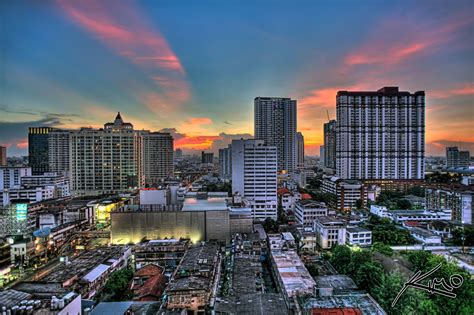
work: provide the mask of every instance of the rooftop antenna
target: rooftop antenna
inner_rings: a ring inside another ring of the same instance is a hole
[[[328,121],[330,121],[329,111],[327,109],[327,113]]]

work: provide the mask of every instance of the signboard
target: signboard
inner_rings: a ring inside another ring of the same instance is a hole
[[[29,204],[23,203],[19,203],[17,204],[16,205],[16,217],[17,221],[23,221],[27,219],[28,205]]]

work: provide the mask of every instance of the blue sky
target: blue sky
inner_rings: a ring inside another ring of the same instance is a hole
[[[215,150],[236,137],[249,136],[253,133],[253,99],[257,96],[288,96],[298,100],[298,128],[305,136],[307,154],[317,154],[322,140],[322,124],[327,120],[326,111],[335,118],[335,95],[338,90],[374,90],[386,85],[395,85],[409,91],[425,90],[427,95],[427,154],[442,154],[445,145],[455,144],[474,151],[474,59],[474,2],[470,1],[109,1],[24,1],[3,0],[0,4],[0,145],[7,145],[9,155],[25,154],[27,147],[27,127],[40,125],[73,128],[84,126],[98,126],[113,119],[116,111],[121,111],[124,118],[139,128],[171,131],[175,137],[175,145],[189,151],[206,149]]]

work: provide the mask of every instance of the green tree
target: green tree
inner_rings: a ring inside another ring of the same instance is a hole
[[[345,274],[348,272],[348,268],[351,261],[351,251],[348,246],[342,245],[336,245],[332,250],[332,255],[330,259],[330,262],[335,269],[339,272]]]
[[[356,210],[357,209],[362,209],[363,207],[363,201],[361,199],[357,199],[355,203]]]
[[[372,289],[383,284],[383,268],[380,264],[369,261],[359,265],[354,275],[354,280],[357,285],[360,289],[366,290],[367,292],[371,293]]]
[[[128,285],[134,274],[133,270],[126,268],[128,269],[123,269],[115,271],[111,274],[104,288],[104,292],[112,295],[111,300],[114,301],[119,301],[129,299],[131,294],[128,289]]]
[[[405,210],[413,208],[412,207],[411,202],[409,200],[405,199],[398,199],[396,202],[396,207],[399,209]]]
[[[393,251],[390,246],[379,242],[375,242],[372,246],[372,251],[375,251],[387,256],[391,257],[393,255]]]

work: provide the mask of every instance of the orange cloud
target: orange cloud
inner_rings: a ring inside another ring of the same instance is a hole
[[[474,82],[469,82],[467,83],[459,84],[449,89],[446,89],[429,91],[428,96],[433,98],[440,99],[448,98],[454,96],[459,96],[474,95]]]
[[[26,138],[23,139],[22,138],[20,142],[16,144],[17,148],[21,149],[25,149],[28,148],[28,139]]]
[[[182,138],[175,141],[175,147],[178,148],[194,149],[201,150],[209,149],[211,146],[214,140],[220,139],[220,137],[218,136],[187,136],[186,134],[186,136]]]
[[[201,117],[199,118],[191,118],[186,121],[187,124],[194,125],[209,125],[213,123],[211,119],[206,117]]]
[[[111,6],[109,2],[97,1],[90,1],[82,2],[57,0],[65,12],[78,24],[111,49],[117,54],[127,59],[131,62],[143,68],[147,73],[151,73],[150,79],[160,88],[160,92],[152,91],[138,91],[138,100],[144,100],[145,105],[151,110],[157,113],[164,107],[170,109],[177,109],[190,99],[190,92],[184,69],[179,59],[172,50],[163,36],[146,23],[145,17],[134,7],[128,2],[115,3]],[[170,105],[164,106],[163,102]]]

